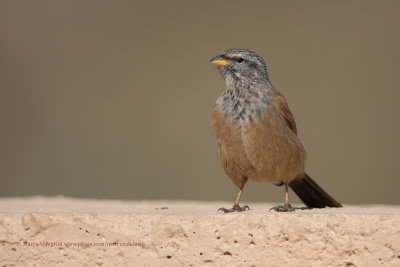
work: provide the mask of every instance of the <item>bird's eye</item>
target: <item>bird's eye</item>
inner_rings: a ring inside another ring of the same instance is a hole
[[[238,58],[235,60],[239,63],[241,63],[245,60],[242,58]]]

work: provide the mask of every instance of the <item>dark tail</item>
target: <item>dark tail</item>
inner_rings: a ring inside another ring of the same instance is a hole
[[[294,191],[297,195],[308,207],[313,208],[336,207],[342,207],[342,205],[334,199],[327,193],[313,180],[306,174],[305,174],[304,178],[300,180],[296,180],[289,183],[290,188]]]

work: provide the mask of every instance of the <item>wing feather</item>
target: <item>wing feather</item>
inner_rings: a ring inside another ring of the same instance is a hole
[[[304,171],[305,150],[297,136],[297,130],[293,115],[290,111],[284,97],[278,92],[274,97],[271,106],[267,107],[262,116],[253,122],[243,125],[241,134],[243,146],[247,157],[251,164],[256,169],[257,175],[251,180],[266,180],[274,183],[285,182],[289,182]]]
[[[279,106],[279,109],[281,113],[285,119],[290,129],[297,135],[297,129],[294,117],[290,110],[286,101],[284,97],[281,93],[277,93],[274,98],[274,102]]]

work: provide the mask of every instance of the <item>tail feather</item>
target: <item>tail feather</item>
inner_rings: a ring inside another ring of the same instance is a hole
[[[342,205],[334,199],[327,193],[313,180],[306,174],[305,174],[304,178],[300,180],[296,180],[289,183],[290,188],[294,191],[299,198],[309,207],[313,208],[336,207],[342,207]]]

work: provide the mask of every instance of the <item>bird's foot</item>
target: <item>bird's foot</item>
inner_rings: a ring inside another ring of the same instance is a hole
[[[276,206],[271,208],[270,210],[272,210],[272,209],[277,212],[293,212],[296,210],[290,205],[292,204],[286,204],[282,206]]]
[[[217,210],[219,211],[223,211],[225,213],[236,212],[240,212],[248,210],[250,210],[249,206],[247,205],[246,205],[242,207],[238,206],[240,205],[234,204],[232,208],[228,209],[222,207]]]

